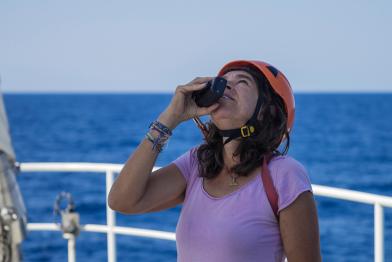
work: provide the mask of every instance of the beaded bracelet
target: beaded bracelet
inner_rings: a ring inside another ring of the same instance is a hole
[[[167,138],[164,138],[160,136],[156,138],[155,138],[148,132],[145,136],[145,138],[151,142],[153,144],[152,149],[158,152],[161,152],[163,148],[163,147],[166,143],[167,142]]]
[[[153,128],[155,129],[161,133],[163,133],[169,136],[173,135],[172,134],[172,132],[168,127],[156,120],[157,121],[153,121],[150,125],[149,128]]]
[[[161,152],[164,146],[167,142],[172,133],[170,129],[161,123],[157,121],[153,121],[149,126],[150,130],[156,130],[159,134],[160,135],[156,138],[153,137],[150,132],[147,132],[146,136],[145,136],[153,145],[152,149],[158,152]]]

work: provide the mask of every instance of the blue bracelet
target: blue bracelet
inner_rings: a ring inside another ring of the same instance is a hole
[[[156,120],[157,121],[152,122],[149,127],[150,128],[155,127],[158,131],[162,131],[159,133],[164,133],[165,135],[170,136],[172,135],[172,132],[168,127]]]
[[[161,139],[161,136],[157,137],[158,138],[153,138],[153,136],[148,132],[145,136],[145,138],[153,144],[152,148],[153,150],[158,152],[159,154],[162,150],[164,145],[165,145],[166,141]]]
[[[148,140],[153,144],[152,149],[158,152],[158,153],[162,151],[163,147],[167,144],[169,137],[170,136],[164,135],[161,133],[158,134],[160,135],[156,138],[153,137],[150,132],[146,132],[148,133],[145,136],[145,138]]]

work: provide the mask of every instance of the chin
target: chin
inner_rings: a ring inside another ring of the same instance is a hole
[[[213,111],[210,115],[211,120],[219,129],[224,130],[239,128],[244,125],[251,116],[247,117],[242,117],[231,110],[227,110],[223,108],[218,108],[217,110]],[[236,118],[233,117],[236,116]]]
[[[219,107],[218,109],[212,112],[211,111],[210,117],[213,123],[219,127],[220,126],[222,122],[226,122],[230,118],[230,114],[227,110],[223,110]]]
[[[211,119],[212,123],[216,125],[219,128],[217,129],[225,130],[235,128],[237,127],[233,118],[233,113],[225,112],[218,112],[218,111],[212,114],[211,115]]]
[[[221,104],[218,108],[211,112],[211,114],[210,114],[212,118],[218,119],[223,118],[221,119],[227,118],[231,118],[234,112],[233,112],[232,108],[226,106]]]

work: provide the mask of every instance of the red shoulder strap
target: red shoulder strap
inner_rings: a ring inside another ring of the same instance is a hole
[[[275,188],[273,184],[272,178],[268,167],[268,163],[269,163],[273,156],[274,155],[268,154],[270,155],[264,156],[261,176],[262,180],[268,200],[277,219],[279,222],[278,209],[278,195]]]

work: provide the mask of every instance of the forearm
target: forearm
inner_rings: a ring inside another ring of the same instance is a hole
[[[152,150],[152,143],[146,139],[143,139],[134,152],[130,156],[124,165],[119,175],[112,186],[108,198],[109,206],[113,209],[122,212],[130,211],[135,204],[141,199],[145,191],[148,180],[156,161],[158,154],[157,150]],[[177,124],[166,114],[162,114],[157,120],[173,130]],[[150,132],[152,136],[156,137],[160,134],[155,130],[151,130]]]

